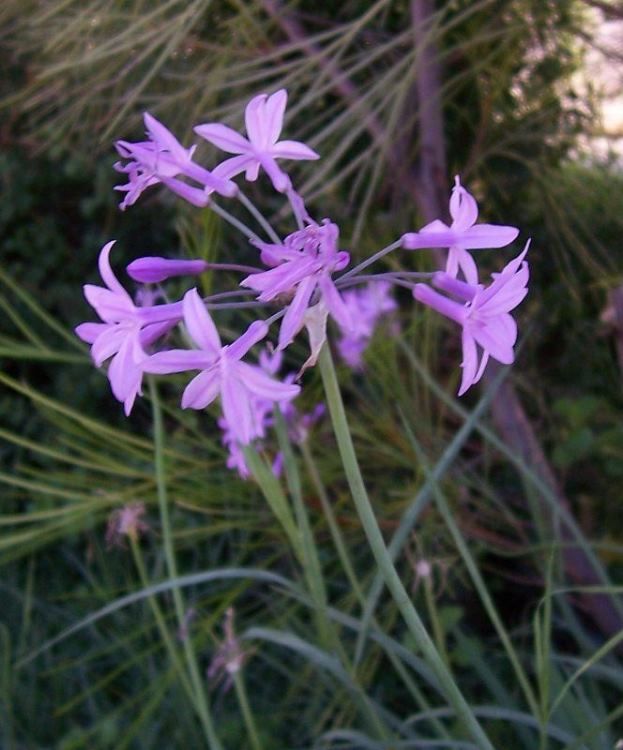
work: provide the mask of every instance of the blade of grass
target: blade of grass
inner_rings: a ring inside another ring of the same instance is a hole
[[[452,465],[487,409],[501,384],[506,376],[507,372],[501,372],[489,390],[480,400],[477,405],[454,436],[442,455],[428,475],[424,484],[405,511],[397,529],[388,546],[388,551],[392,561],[396,560],[410,535],[421,513],[431,501],[434,491],[435,483],[440,481]],[[355,661],[358,662],[362,654],[362,644],[366,625],[370,620],[377,606],[384,584],[383,578],[379,570],[370,587],[362,618],[364,629],[357,642]]]

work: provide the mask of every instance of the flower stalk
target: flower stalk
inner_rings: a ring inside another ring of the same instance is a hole
[[[156,385],[153,378],[149,378],[149,388],[153,419],[155,475],[159,510],[163,537],[163,545],[168,576],[170,580],[176,579],[178,575],[173,543],[172,530],[169,513],[164,452],[164,429],[159,398]],[[183,640],[184,653],[195,697],[195,705],[203,730],[209,750],[223,750],[211,716],[205,687],[200,672],[192,639],[188,637]],[[177,621],[180,629],[184,628],[186,623],[184,602],[180,588],[174,587],[172,593]]]
[[[318,361],[332,424],[349,487],[368,542],[387,586],[409,630],[424,658],[435,674],[442,689],[464,727],[472,736],[481,750],[494,750],[493,746],[460,690],[419,616],[393,564],[382,535],[363,480],[354,448],[332,358],[329,348],[326,344],[322,350]]]

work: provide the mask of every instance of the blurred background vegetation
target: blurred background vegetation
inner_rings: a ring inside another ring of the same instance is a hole
[[[510,379],[537,437],[578,530],[571,540],[561,529],[558,495],[540,482],[541,472],[505,444],[480,399],[501,398],[494,384],[456,405],[458,342],[443,324],[401,299],[401,338],[376,336],[362,376],[341,372],[356,444],[388,540],[414,511],[397,563],[435,638],[498,748],[609,748],[623,735],[620,576],[623,565],[623,402],[623,311],[619,307],[623,194],[622,155],[602,118],[603,88],[614,85],[620,67],[623,9],[613,0],[486,0],[294,2],[275,0],[87,0],[5,1],[0,9],[1,180],[0,229],[0,450],[3,488],[0,521],[0,748],[202,748],[201,726],[163,632],[180,647],[170,595],[146,596],[147,586],[166,578],[153,468],[153,437],[149,398],[126,420],[71,329],[90,316],[80,285],[96,279],[96,253],[106,240],[118,238],[116,262],[148,254],[200,253],[223,261],[249,252],[212,213],[188,209],[157,188],[124,214],[118,212],[112,141],[141,139],[142,113],[148,109],[188,144],[195,123],[220,120],[239,127],[245,102],[255,93],[288,88],[287,137],[301,139],[320,152],[323,159],[296,172],[297,183],[319,217],[329,215],[341,226],[343,243],[359,259],[423,223],[422,112],[416,80],[432,49],[440,67],[441,139],[447,170],[439,179],[447,196],[455,172],[480,201],[483,220],[514,224],[531,240],[531,293],[521,312],[523,339]],[[209,686],[212,711],[224,748],[285,748],[470,747],[419,660],[388,597],[381,593],[375,620],[356,645],[363,624],[361,598],[371,599],[376,571],[354,514],[328,423],[318,424],[297,464],[330,602],[347,658],[325,643],[312,610],[304,569],[257,486],[228,473],[212,418],[178,411],[173,390],[163,386],[171,521],[180,575],[242,567],[255,573],[185,584],[188,630],[203,676],[215,654],[226,609],[235,605],[237,630],[252,653],[243,670],[246,690]],[[108,515],[125,503],[144,501],[151,530],[135,545],[107,548],[105,534]],[[580,591],[563,558],[570,546],[592,562],[593,589]],[[306,374],[304,403],[311,408],[322,395],[316,374]],[[86,618],[127,594],[129,602],[97,620]],[[370,714],[387,727],[392,742],[374,735]],[[614,615],[608,629],[596,611],[606,600]],[[607,80],[586,67],[598,58],[611,73]],[[259,729],[254,740],[245,706],[245,691]],[[411,267],[426,261],[411,255],[387,261]],[[284,577],[294,588],[261,579],[265,571]],[[265,207],[285,227],[279,201]],[[428,11],[426,26],[414,23],[422,7]],[[76,629],[56,644],[50,641],[74,625]],[[260,185],[252,196],[266,206]],[[499,269],[498,254],[483,261]]]

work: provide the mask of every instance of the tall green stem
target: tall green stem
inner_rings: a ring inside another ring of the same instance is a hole
[[[308,472],[315,488],[322,506],[329,529],[341,563],[354,594],[361,607],[365,610],[366,600],[351,560],[319,471],[306,441],[304,441],[300,447]],[[431,707],[424,695],[409,674],[404,665],[392,651],[386,650],[386,655],[415,701],[421,706],[424,711],[430,711]],[[450,740],[449,735],[445,726],[437,717],[430,721],[436,728],[440,736]],[[370,624],[375,628],[380,629],[373,614],[370,614]],[[350,667],[354,680],[357,673],[357,665]]]
[[[249,739],[253,750],[263,750],[262,744],[260,740],[256,724],[249,703],[243,676],[242,671],[236,671],[233,676],[233,681],[237,697]]]
[[[358,463],[349,429],[330,350],[325,343],[319,358],[319,365],[333,427],[346,476],[356,508],[371,549],[388,588],[408,628],[424,658],[435,674],[441,687],[460,720],[472,736],[481,750],[495,750],[458,687],[435,646],[415,608],[391,560],[367,493]]]
[[[169,580],[177,579],[178,575],[169,514],[164,456],[164,431],[160,403],[154,378],[149,378],[150,399],[152,406],[154,438],[154,457],[158,502],[163,538],[164,553]],[[184,652],[195,696],[196,705],[209,750],[223,750],[219,740],[209,711],[207,697],[199,669],[192,639],[189,636],[183,639]],[[182,632],[185,623],[184,604],[181,592],[178,587],[173,587],[172,592],[178,625]]]
[[[187,675],[181,662],[179,656],[176,646],[170,633],[156,596],[154,595],[148,597],[148,603],[150,607],[169,657],[178,676],[191,701],[195,702],[195,696]],[[140,548],[137,539],[131,535],[130,542],[133,556],[143,588],[147,589],[150,584]]]

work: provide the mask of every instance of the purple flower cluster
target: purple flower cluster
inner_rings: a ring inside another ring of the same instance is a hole
[[[356,370],[364,367],[363,355],[381,317],[398,309],[391,290],[397,285],[411,289],[414,298],[462,326],[463,355],[460,395],[480,379],[490,357],[506,364],[513,362],[517,328],[511,312],[527,294],[528,266],[525,258],[528,246],[486,285],[480,282],[472,250],[505,247],[515,240],[519,232],[515,227],[478,223],[478,206],[457,178],[450,199],[451,225],[438,220],[412,232],[349,271],[350,253],[339,248],[339,229],[330,219],[314,220],[278,160],[315,160],[319,155],[303,143],[280,139],[288,94],[283,90],[253,97],[245,113],[246,137],[220,122],[195,126],[195,133],[230,156],[210,170],[194,161],[196,145],[186,149],[168,129],[149,114],[144,114],[148,140],[137,143],[117,141],[116,148],[124,161],[114,165],[128,180],[117,188],[124,193],[121,209],[133,205],[145,189],[161,183],[194,206],[219,208],[213,197],[238,198],[269,235],[267,242],[250,229],[244,228],[264,267],[208,263],[201,259],[138,258],[126,268],[130,277],[141,284],[160,284],[173,277],[198,275],[218,268],[245,273],[238,288],[203,298],[197,288],[191,288],[179,302],[159,304],[161,287],[142,287],[136,304],[112,272],[109,258],[113,241],[100,251],[99,267],[104,286],[85,285],[84,294],[102,322],[80,324],[75,333],[91,346],[91,354],[97,367],[109,360],[108,375],[113,393],[129,414],[140,391],[144,374],[195,373],[182,392],[182,408],[203,409],[219,399],[223,442],[229,453],[228,466],[247,477],[243,446],[265,440],[277,407],[285,419],[291,439],[299,443],[323,413],[323,405],[304,415],[292,403],[301,390],[296,381],[307,367],[313,366],[327,337],[327,321],[330,316],[341,333],[335,345],[345,363]],[[281,240],[233,180],[243,174],[247,181],[256,181],[261,171],[289,202],[298,228]],[[447,248],[446,269],[433,274],[402,272],[384,273],[372,279],[357,272],[399,246],[409,250]],[[222,308],[235,308],[237,295],[255,295],[255,307],[266,306],[273,315],[253,321],[239,337],[223,345],[212,315]],[[278,379],[283,351],[291,345],[303,328],[307,329],[311,354],[298,374]],[[245,360],[254,346],[268,336],[272,323],[281,322],[275,348],[270,344],[260,353],[258,365]],[[167,344],[179,325],[190,349]],[[243,224],[220,209],[220,214],[239,227]],[[416,276],[426,277],[430,283],[415,283]],[[281,458],[277,454],[274,469],[278,473]]]
[[[391,294],[391,283],[383,280],[369,282],[366,286],[349,290],[343,293],[344,302],[350,314],[353,324],[351,328],[343,331],[342,336],[337,343],[338,352],[345,363],[355,370],[363,369],[363,354],[375,330],[378,321],[380,317],[397,309],[397,305]]]

